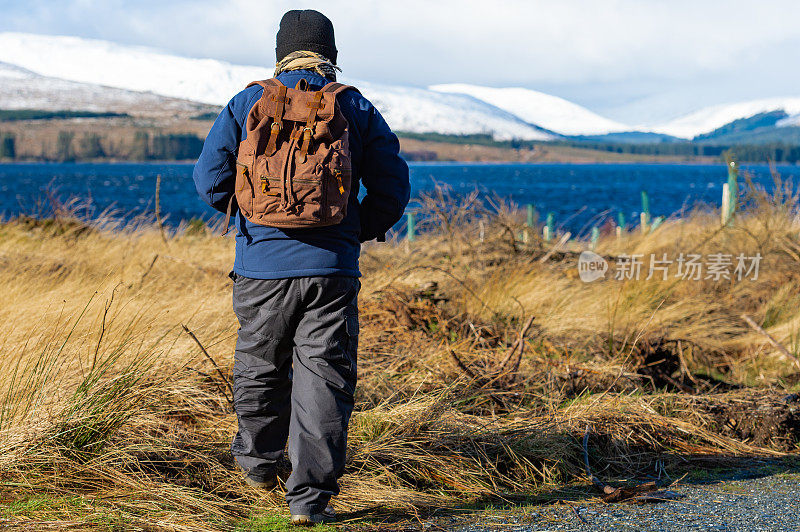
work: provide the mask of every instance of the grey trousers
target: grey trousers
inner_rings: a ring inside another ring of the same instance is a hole
[[[237,463],[253,479],[262,480],[275,475],[276,464],[288,442],[292,472],[286,483],[286,499],[293,514],[309,514],[322,512],[332,496],[338,494],[338,479],[343,473],[346,455],[347,430],[354,403],[354,393],[357,377],[357,346],[359,329],[357,302],[360,282],[354,277],[313,277],[271,280],[256,280],[234,274],[233,306],[240,323],[234,361],[234,406],[238,419],[238,430],[231,448]]]

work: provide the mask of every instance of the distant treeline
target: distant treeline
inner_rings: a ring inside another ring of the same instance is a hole
[[[526,141],[496,141],[490,134],[468,134],[462,135],[431,133],[419,133],[398,131],[397,135],[402,138],[408,138],[423,141],[448,143],[457,144],[467,144],[506,147],[532,147],[538,143]]]
[[[151,133],[142,129],[118,134],[89,132],[77,133],[66,129],[43,137],[19,139],[25,132],[0,132],[0,160],[33,160],[63,162],[104,159],[129,161],[168,160],[195,160],[202,150],[203,138],[191,133]],[[563,140],[546,144],[603,151],[620,154],[683,157],[689,159],[699,157],[709,157],[718,158],[733,152],[739,162],[767,162],[800,164],[800,146],[780,142],[759,144],[727,145],[715,145],[693,142],[619,143],[581,140]],[[406,133],[400,132],[400,136],[426,141],[492,146],[515,149],[532,149],[544,143],[529,141],[496,141],[489,135],[453,135]],[[403,153],[410,160],[436,160],[436,154],[432,150]]]
[[[546,145],[557,145],[623,154],[657,156],[673,156],[689,158],[700,157],[720,157],[728,153],[734,152],[738,161],[745,162],[762,162],[771,161],[779,163],[797,164],[800,160],[800,145],[787,144],[779,142],[758,144],[713,145],[686,141],[674,142],[632,143],[573,140],[562,140],[548,143]],[[398,136],[425,141],[480,145],[516,149],[532,149],[545,143],[537,141],[512,140],[506,141],[497,141],[487,134],[457,135],[446,135],[434,133],[418,133],[400,132]]]
[[[193,134],[160,134],[152,135],[144,131],[136,131],[131,138],[111,139],[106,135],[95,133],[84,133],[77,137],[74,131],[59,131],[54,140],[41,140],[41,149],[37,148],[35,153],[21,153],[16,134],[0,132],[0,159],[13,160],[35,160],[59,162],[68,162],[85,160],[108,159],[132,161],[163,160],[187,160],[196,159],[202,150],[203,139]]]
[[[438,155],[435,151],[423,150],[416,150],[414,151],[401,151],[400,156],[407,161],[427,162],[432,161],[438,161]]]
[[[74,111],[64,110],[52,111],[23,109],[18,110],[0,110],[0,122],[5,122],[29,120],[69,119],[76,118],[104,118],[127,117],[127,114],[110,112]]]
[[[216,119],[219,113],[215,111],[209,111],[202,113],[198,114],[191,117],[192,120],[207,121],[212,121]]]
[[[558,144],[574,147],[624,154],[659,156],[700,157],[720,157],[728,153],[735,153],[737,160],[741,162],[762,162],[771,161],[778,163],[797,164],[800,160],[800,146],[781,143],[773,143],[750,145],[711,145],[688,142],[671,142],[647,144],[634,144],[583,142],[559,142]]]

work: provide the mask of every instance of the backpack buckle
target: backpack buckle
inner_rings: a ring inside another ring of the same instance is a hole
[[[267,176],[263,176],[260,178],[261,184],[261,188],[262,192],[268,196],[279,197],[281,196],[280,192],[269,192],[269,182]]]
[[[334,169],[333,172],[338,184],[338,189],[341,195],[343,195],[345,191],[343,184],[342,175],[342,171],[338,169]]]

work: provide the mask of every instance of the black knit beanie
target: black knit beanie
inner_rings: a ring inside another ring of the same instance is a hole
[[[335,45],[334,30],[332,23],[326,16],[316,10],[290,10],[282,17],[276,39],[276,60],[280,61],[289,54],[296,51],[305,50],[321,54],[336,64],[337,58],[337,50]]]

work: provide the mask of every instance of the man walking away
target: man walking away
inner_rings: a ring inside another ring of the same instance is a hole
[[[239,426],[231,450],[249,485],[269,490],[277,485],[276,464],[288,443],[292,472],[286,483],[286,498],[295,524],[307,525],[334,520],[330,499],[339,493],[338,480],[344,470],[348,424],[354,403],[358,332],[357,296],[360,288],[358,260],[361,242],[382,238],[401,217],[411,194],[407,166],[399,155],[399,142],[375,107],[354,88],[336,84],[337,56],[332,22],[319,12],[292,10],[283,15],[277,37],[275,79],[255,82],[234,97],[215,120],[193,174],[198,193],[211,206],[234,217],[237,234],[233,281],[233,306],[240,324],[234,360],[234,403]],[[367,193],[359,203],[358,194],[362,182]]]

